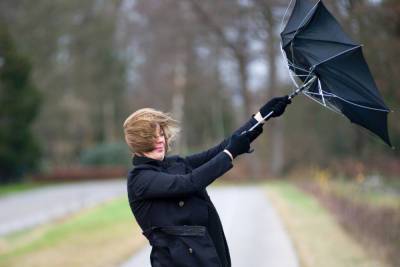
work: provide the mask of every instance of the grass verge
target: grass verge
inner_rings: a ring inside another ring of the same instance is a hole
[[[268,197],[282,219],[291,238],[297,252],[302,267],[318,267],[322,266],[327,267],[385,267],[386,265],[371,258],[357,242],[350,238],[334,219],[332,215],[322,208],[316,199],[304,193],[291,184],[286,182],[271,182],[265,186]]]
[[[381,186],[369,187],[362,183],[359,183],[355,181],[350,181],[334,179],[330,179],[330,180],[322,182],[320,181],[317,183],[322,190],[327,193],[334,194],[341,198],[344,198],[355,203],[372,206],[378,208],[387,208],[400,209],[400,193],[396,191],[399,191],[398,186],[382,185]],[[390,188],[393,191],[389,191]]]
[[[381,259],[394,267],[400,266],[400,261],[398,254],[400,247],[400,197],[397,193],[390,191],[388,193],[379,189],[375,189],[371,190],[360,185],[355,187],[353,182],[342,183],[338,186],[337,182],[332,181],[318,182],[305,181],[297,183],[301,189],[317,198],[324,207],[331,212],[347,233],[355,239],[375,258]]]
[[[0,238],[0,267],[32,267],[55,266],[59,267],[102,266],[115,266],[124,261],[137,250],[141,248],[145,241],[141,234],[140,229],[134,220],[130,211],[127,198],[123,197],[102,204],[98,206],[87,209],[68,217],[30,230],[26,230]]]
[[[24,182],[20,183],[16,183],[3,185],[0,185],[0,197],[6,196],[10,194],[28,190],[41,187],[46,184],[45,183],[33,182]]]

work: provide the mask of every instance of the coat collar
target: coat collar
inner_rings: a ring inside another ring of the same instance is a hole
[[[165,156],[163,160],[157,160],[144,156],[134,155],[134,156],[132,160],[133,165],[147,164],[151,164],[157,166],[161,166],[165,164],[166,162],[166,158]]]

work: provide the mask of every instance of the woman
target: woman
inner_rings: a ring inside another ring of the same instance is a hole
[[[132,211],[145,236],[152,247],[150,258],[153,267],[224,267],[231,266],[229,251],[220,219],[218,213],[206,191],[206,187],[233,167],[232,162],[239,155],[250,152],[250,143],[262,133],[262,123],[252,131],[241,134],[250,128],[273,110],[272,117],[277,117],[283,114],[286,106],[291,101],[286,96],[272,99],[263,106],[258,113],[229,137],[216,146],[203,152],[185,157],[175,156],[165,156],[169,150],[171,141],[177,133],[177,122],[168,115],[162,112],[147,108],[136,111],[127,118],[124,124],[125,139],[129,147],[134,154],[133,161],[134,168],[129,172],[127,184],[129,203]]]

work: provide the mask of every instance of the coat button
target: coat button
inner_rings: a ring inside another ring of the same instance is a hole
[[[191,248],[188,249],[188,250],[191,255],[193,253],[193,249]]]
[[[178,202],[179,207],[183,207],[185,203],[183,202],[185,201],[179,201],[179,204]]]

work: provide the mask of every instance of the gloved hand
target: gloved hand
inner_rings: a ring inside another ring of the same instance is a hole
[[[259,111],[262,117],[264,117],[267,115],[272,111],[274,111],[269,118],[273,117],[277,117],[282,115],[284,112],[287,105],[291,103],[291,101],[288,96],[284,96],[282,97],[277,97],[273,98],[266,103]]]
[[[250,148],[250,143],[249,134],[247,131],[246,133],[239,135],[240,134],[235,134],[231,137],[228,145],[226,148],[231,154],[233,158],[234,158],[241,154],[249,152]]]

